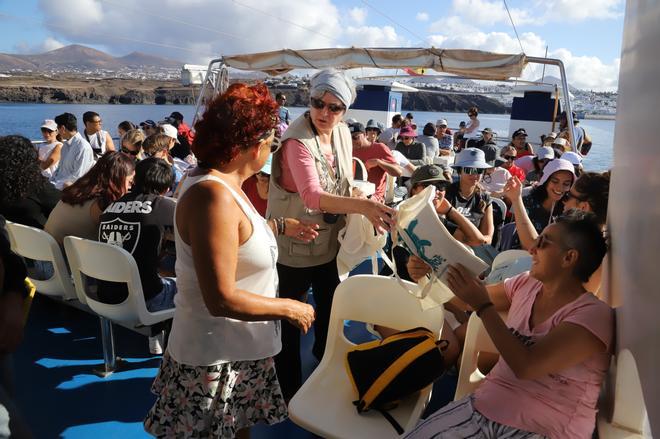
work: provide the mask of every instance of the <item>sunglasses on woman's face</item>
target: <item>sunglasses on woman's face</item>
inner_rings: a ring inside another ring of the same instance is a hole
[[[327,103],[320,99],[311,97],[310,100],[311,105],[314,109],[321,110],[321,111],[325,108],[327,108],[329,112],[334,114],[338,114],[347,109],[343,104]]]
[[[507,161],[514,161],[516,158],[516,156],[506,155],[502,157],[504,158],[503,159]]]
[[[469,175],[480,175],[484,173],[484,169],[478,168],[477,168],[466,167],[462,168],[462,173]]]
[[[418,184],[423,188],[425,188],[431,185],[435,186],[436,190],[443,192],[447,189],[449,183],[444,181],[434,181],[430,182],[423,182]]]
[[[139,149],[138,151],[134,151],[124,147],[122,147],[121,150],[122,153],[128,154],[133,156],[137,156],[139,153]]]
[[[569,189],[564,195],[562,201],[566,202],[570,200],[571,199],[575,199],[580,202],[584,202],[588,200],[588,198],[585,198],[575,194],[571,191]]]

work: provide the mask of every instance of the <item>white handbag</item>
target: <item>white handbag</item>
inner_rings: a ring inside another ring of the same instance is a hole
[[[363,162],[357,157],[353,157],[353,161],[360,167],[361,171],[360,175],[361,179],[354,178],[353,185],[362,191],[365,196],[370,196],[374,194],[376,188],[374,183],[368,181],[368,172]]]
[[[429,293],[435,302],[443,303],[450,299],[453,295],[446,285],[446,272],[450,264],[460,263],[477,277],[489,267],[486,263],[474,255],[470,248],[453,238],[438,217],[433,202],[435,195],[435,186],[429,186],[422,192],[402,202],[399,206],[396,226],[392,237],[394,245],[402,245],[412,254],[420,258],[431,267],[430,281],[420,291],[419,299],[425,299]],[[426,282],[422,279],[420,286]]]
[[[336,258],[339,277],[342,281],[346,279],[350,271],[366,259],[372,259],[372,270],[373,274],[378,274],[377,254],[386,244],[387,238],[385,234],[378,234],[369,220],[361,214],[350,214],[346,216],[346,226],[340,230],[337,238],[340,244],[339,251]]]

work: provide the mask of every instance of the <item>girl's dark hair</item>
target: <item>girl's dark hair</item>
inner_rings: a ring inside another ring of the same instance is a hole
[[[477,117],[478,115],[478,107],[474,106],[469,108],[467,113],[468,115],[474,113]]]
[[[123,131],[127,132],[133,129],[137,129],[137,126],[133,123],[129,121],[123,121],[118,124],[118,128],[122,129]]]
[[[426,124],[423,129],[423,135],[428,136],[434,136],[436,131],[436,125],[430,122]]]
[[[573,270],[573,274],[583,282],[587,282],[591,276],[600,266],[607,251],[607,244],[602,232],[601,227],[595,215],[589,212],[572,209],[559,217],[556,222],[562,229],[561,239],[567,247],[577,250],[579,255],[577,263]]]
[[[599,224],[602,225],[606,224],[608,205],[610,178],[610,171],[603,172],[605,173],[586,172],[582,173],[575,183],[574,188],[580,195],[582,199],[588,202]]]
[[[473,196],[477,197],[479,201],[476,207],[476,212],[480,213],[484,213],[487,206],[485,199],[482,195],[483,191],[479,184],[477,184],[474,190]],[[455,167],[455,169],[460,178],[462,171],[462,167]],[[456,183],[459,184],[461,183]]]
[[[172,167],[165,161],[158,158],[150,157],[139,162],[135,168],[135,172],[134,185],[130,192],[137,193],[160,195],[170,189],[174,182],[174,173]]]
[[[29,139],[18,135],[0,136],[0,204],[11,203],[24,199],[29,196],[40,192],[48,181],[41,173],[37,151]]]
[[[89,171],[70,186],[64,189],[62,193],[62,201],[72,205],[80,205],[92,199],[99,199],[99,207],[103,210],[112,203],[125,194],[125,184],[126,180],[134,170],[135,166],[134,160],[127,155],[116,151],[109,151],[104,154]]]

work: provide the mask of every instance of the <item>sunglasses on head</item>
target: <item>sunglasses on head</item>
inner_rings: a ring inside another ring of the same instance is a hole
[[[512,161],[516,159],[516,156],[506,155],[502,157],[504,158],[503,159],[507,161]]]
[[[480,168],[464,167],[462,169],[462,173],[469,175],[480,175],[484,173],[484,169]]]
[[[321,99],[310,97],[310,103],[313,108],[318,110],[322,110],[326,107],[330,113],[337,114],[342,112],[346,110],[346,108],[343,104],[327,103]]]

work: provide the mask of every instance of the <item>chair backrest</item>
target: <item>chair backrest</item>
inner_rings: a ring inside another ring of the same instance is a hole
[[[627,349],[623,349],[618,354],[616,360],[616,367],[614,387],[614,399],[613,410],[611,420],[611,425],[616,428],[634,432],[641,435],[644,431],[644,425],[647,419],[647,414],[644,402],[641,383],[635,360],[631,351]]]
[[[70,264],[75,286],[79,294],[85,296],[88,306],[96,313],[112,321],[134,326],[142,325],[149,326],[172,317],[173,310],[154,312],[149,312],[146,307],[138,267],[132,255],[122,248],[114,245],[93,241],[67,235],[64,240],[65,250]],[[94,295],[90,296],[88,283],[84,281],[83,275],[105,281],[125,283],[128,289],[128,296],[123,302],[116,304],[109,304],[99,301]]]
[[[499,353],[484,327],[480,318],[474,312],[469,318],[462,356],[458,380],[454,400],[460,399],[474,391],[485,376],[478,368],[478,356],[479,352]]]
[[[498,250],[501,252],[511,249],[513,242],[514,235],[517,231],[515,222],[511,222],[503,225],[500,229],[499,239],[497,244],[498,246]]]
[[[343,367],[347,350],[354,345],[343,334],[344,320],[349,320],[380,325],[399,330],[405,330],[417,327],[424,327],[430,330],[439,338],[444,320],[444,312],[441,306],[423,310],[419,300],[404,289],[395,278],[372,275],[356,275],[349,278],[339,284],[335,291],[333,300],[325,354],[319,367]],[[403,281],[411,291],[416,291],[420,288],[414,283]]]
[[[36,288],[37,292],[44,295],[57,296],[70,300],[78,298],[68,270],[60,247],[53,237],[43,230],[7,221],[7,227],[13,251],[23,257],[38,261],[49,261],[53,266],[53,276],[46,280],[39,280],[28,276],[28,278]]]
[[[508,210],[506,204],[503,200],[498,198],[492,197],[491,200],[493,204],[494,208],[496,205],[500,212],[500,216],[502,220],[503,221],[506,216]],[[496,228],[499,224],[495,224]]]
[[[486,284],[492,284],[501,282],[506,279],[521,273],[527,271],[531,268],[531,255],[525,250],[508,250],[498,254],[493,261],[491,266],[491,270],[485,281]]]

